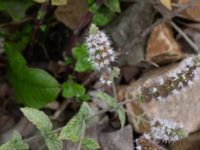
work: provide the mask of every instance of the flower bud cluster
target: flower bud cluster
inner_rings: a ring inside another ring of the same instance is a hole
[[[150,133],[146,134],[154,140],[157,141],[161,141],[166,143],[167,142],[174,142],[179,140],[187,136],[187,132],[185,130],[183,125],[179,123],[170,120],[160,119],[155,119],[151,121],[151,128]]]
[[[113,49],[112,49],[110,40],[109,39],[106,34],[102,31],[100,31],[96,25],[92,24],[90,27],[89,31],[89,35],[86,40],[87,45],[88,49],[89,56],[89,60],[92,64],[95,70],[101,72],[100,75],[100,82],[109,86],[112,84],[114,78],[118,76],[120,71],[119,72],[119,68],[116,67],[112,68],[112,64],[115,60],[116,58],[116,54]]]
[[[192,85],[195,81],[200,79],[200,67],[198,62],[195,62],[195,57],[188,57],[181,62],[176,69],[174,69],[165,74],[164,78],[161,76],[157,78],[156,79],[155,81],[151,80],[153,84],[150,84],[147,86],[142,87],[138,89],[138,95],[142,95],[144,97],[144,101],[147,102],[152,100],[153,99],[157,100],[158,101],[165,101],[166,97],[167,97],[170,95],[176,95],[183,91],[188,87],[192,86]]]
[[[91,61],[93,65],[96,70],[100,70],[104,68],[109,67],[111,63],[115,61],[115,59],[116,55],[111,46],[111,44],[108,37],[107,36],[103,31],[100,31],[96,25],[92,24],[89,31],[89,35],[86,40],[89,52],[90,60]]]

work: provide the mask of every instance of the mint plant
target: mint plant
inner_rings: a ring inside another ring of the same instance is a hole
[[[80,84],[76,83],[73,81],[66,81],[68,82],[64,82],[62,85],[62,96],[68,99],[72,98],[76,98],[76,100],[81,101],[85,101],[89,100],[89,96],[86,94],[86,90],[84,86]]]
[[[60,90],[59,83],[49,74],[45,71],[40,69],[32,68],[28,67],[26,61],[20,52],[11,50],[10,49],[6,49],[5,51],[8,62],[8,78],[13,87],[15,91],[15,94],[18,101],[28,106],[34,107],[36,108],[40,108],[44,106],[50,102],[56,99],[57,95],[58,95]]]
[[[9,140],[4,144],[0,146],[0,150],[28,150],[29,148],[29,146],[25,143],[23,141],[21,136],[18,132],[14,132],[10,140]]]
[[[93,120],[93,115],[92,111],[87,103],[83,102],[83,103],[79,111],[62,129],[59,135],[52,130],[53,129],[53,125],[46,114],[43,113],[43,112],[33,108],[24,107],[26,108],[21,108],[21,110],[28,120],[34,124],[40,132],[40,133],[44,140],[46,145],[47,146],[49,150],[62,150],[63,148],[63,140],[69,140],[76,143],[78,147],[79,145],[85,149],[83,150],[95,150],[100,148],[98,144],[92,139],[84,136],[84,133],[87,127],[91,124],[91,120]],[[1,146],[0,145],[0,150],[28,150],[28,146],[21,138],[20,134],[18,133],[14,133],[13,137],[11,139]]]

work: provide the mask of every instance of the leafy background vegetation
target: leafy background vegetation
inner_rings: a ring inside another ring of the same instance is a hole
[[[83,43],[75,43],[70,56],[65,56],[63,60],[65,67],[71,66],[71,73],[66,74],[65,80],[58,79],[46,69],[36,68],[33,64],[31,67],[31,63],[39,58],[34,58],[33,53],[38,49],[45,53],[48,51],[48,47],[45,42],[48,38],[51,31],[51,24],[55,22],[54,17],[51,12],[55,7],[67,4],[67,0],[16,0],[0,0],[0,10],[3,20],[1,21],[6,23],[0,25],[0,37],[4,39],[4,52],[7,63],[6,70],[6,76],[14,92],[15,97],[18,103],[22,106],[28,106],[20,109],[24,115],[36,126],[44,140],[49,150],[61,150],[63,147],[62,140],[69,140],[78,144],[87,150],[99,149],[99,145],[92,139],[88,137],[84,137],[85,130],[91,122],[92,116],[93,114],[86,102],[90,100],[86,87],[79,82],[73,74],[76,73],[85,73],[92,72],[94,68],[88,60],[89,56],[87,46]],[[49,103],[56,100],[60,96],[64,99],[70,100],[72,99],[78,102],[82,105],[79,111],[62,129],[59,135],[53,130],[53,125],[49,118],[42,111],[38,110],[44,107]],[[88,0],[89,11],[93,14],[93,18],[92,22],[100,26],[104,26],[111,22],[116,13],[120,13],[120,5],[119,0],[106,0],[103,5],[99,5],[95,0]],[[10,140],[1,146],[0,150],[18,150],[27,149],[29,147],[18,132],[15,132]],[[116,109],[123,128],[125,121],[125,115],[122,108],[118,106],[115,99],[104,93],[100,93],[99,96],[102,100],[105,100],[111,108]],[[58,38],[55,44],[58,49],[64,47],[62,36],[64,35],[58,35]],[[40,57],[39,60],[45,61],[47,58]],[[51,9],[47,15],[47,7]]]

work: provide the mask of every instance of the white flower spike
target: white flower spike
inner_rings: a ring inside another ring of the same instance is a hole
[[[179,140],[187,136],[187,132],[185,130],[183,125],[179,123],[170,120],[160,119],[153,119],[155,120],[151,121],[151,130],[148,134],[153,140],[165,142],[165,143],[170,142],[174,142]]]
[[[90,27],[89,31],[89,35],[86,40],[87,46],[89,50],[89,56],[92,63],[95,69],[99,71],[105,68],[110,67],[110,64],[115,61],[116,55],[113,50],[111,46],[110,46],[111,44],[109,39],[103,31],[100,31],[96,25],[92,24]]]

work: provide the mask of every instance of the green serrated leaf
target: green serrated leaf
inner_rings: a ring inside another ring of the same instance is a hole
[[[59,138],[63,140],[70,140],[74,142],[78,142],[80,138],[82,126],[82,119],[80,115],[75,115],[67,124],[62,130],[60,134]]]
[[[109,106],[110,107],[116,109],[117,114],[118,114],[122,129],[124,127],[125,123],[125,118],[126,120],[125,115],[125,113],[123,109],[123,107],[118,107],[117,102],[114,98],[107,94],[103,92],[101,92],[97,94],[97,98],[98,97],[102,100],[106,102]]]
[[[11,18],[15,21],[21,21],[19,20],[25,16],[25,13],[28,8],[33,5],[32,1],[30,0],[0,0],[0,11],[6,12],[6,13],[10,15]]]
[[[111,11],[116,12],[121,12],[120,5],[120,0],[105,0],[105,4]]]
[[[84,138],[83,141],[82,145],[84,149],[85,150],[96,150],[100,148],[99,144],[94,140],[90,138]]]
[[[21,108],[21,110],[23,113],[27,118],[30,121],[38,128],[42,136],[45,140],[45,142],[49,150],[62,150],[63,144],[62,145],[62,141],[59,140],[57,135],[52,132],[53,125],[52,124],[47,115],[43,113],[43,112],[33,108],[29,108],[27,107],[25,108]]]
[[[8,78],[12,85],[14,89],[16,96],[17,100],[28,106],[36,108],[40,108],[44,106],[50,102],[55,100],[55,99],[59,93],[60,90],[58,82],[50,75],[46,72],[45,71],[40,69],[32,68],[27,67],[26,62],[26,61],[22,55],[22,54],[16,51],[12,51],[8,49],[6,49],[6,54],[8,61]]]
[[[94,68],[93,67],[91,63],[91,62],[88,61],[89,56],[88,51],[86,44],[82,44],[84,45],[78,46],[72,49],[72,54],[74,58],[75,58],[77,62],[76,61],[75,71],[79,72],[83,72],[90,71]]]
[[[52,5],[58,6],[62,5],[66,5],[67,4],[67,0],[51,0]]]
[[[93,20],[92,20],[94,24],[98,25],[99,26],[104,26],[110,23],[112,20],[115,14],[115,13],[109,10],[109,9],[105,7],[101,7],[97,10],[96,11],[94,7],[93,10],[94,11],[95,11],[93,16]]]
[[[49,150],[62,150],[63,148],[63,144],[61,140],[59,140],[58,135],[53,133],[51,130],[49,133],[44,136],[43,136],[45,140],[45,142]]]
[[[120,121],[121,127],[122,129],[124,127],[126,119],[125,113],[122,107],[121,107],[116,110]]]
[[[33,108],[24,107],[26,108],[21,108],[21,110],[26,118],[30,121],[41,131],[45,131],[45,130],[49,131],[52,130],[53,125],[52,124],[47,115],[43,113],[43,112]]]
[[[23,141],[20,134],[18,132],[14,132],[14,133],[11,139],[4,144],[0,146],[0,150],[28,150],[29,148],[27,144],[23,142]]]
[[[83,127],[83,122],[87,116],[88,117],[90,114],[90,112],[89,107],[87,103],[83,102],[83,103],[77,115],[76,115],[67,123],[65,127],[63,127],[62,132],[61,130],[60,136],[59,138],[63,140],[70,140],[74,142],[78,142],[80,139],[81,135],[81,131],[85,129],[83,129],[84,125]]]
[[[109,105],[109,107],[116,108],[117,107],[117,103],[115,99],[109,95],[103,92],[101,92],[97,94],[97,98],[98,97]]]

